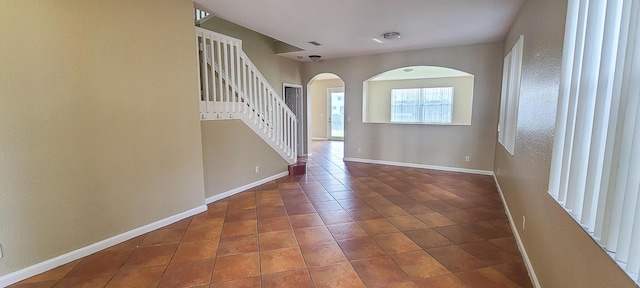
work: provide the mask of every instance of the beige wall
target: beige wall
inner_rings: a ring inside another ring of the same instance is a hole
[[[206,198],[210,197],[257,181],[287,171],[288,163],[244,123],[240,120],[228,120],[224,121],[201,121]],[[255,174],[255,166],[260,166],[260,172]]]
[[[548,185],[562,53],[567,1],[549,0],[525,1],[525,2],[505,42],[503,56],[514,45],[520,35],[524,35],[524,52],[521,89],[518,116],[515,155],[511,156],[500,144],[496,145],[495,171],[512,215],[542,287],[635,287],[631,280],[583,230],[547,192]],[[526,230],[522,230],[521,222],[522,216],[526,216]]]
[[[349,157],[474,169],[493,170],[493,166],[499,101],[503,42],[484,44],[422,50],[329,60],[321,62],[303,64],[302,69],[303,82],[307,82],[317,74],[325,72],[333,73],[341,77],[346,85],[345,102],[346,116],[352,119],[345,122],[345,156]],[[417,65],[439,66],[451,68],[467,72],[475,76],[472,124],[468,126],[418,125],[407,125],[362,123],[362,110],[363,81],[381,73],[396,68]],[[466,155],[470,155],[470,162],[463,161]],[[356,152],[359,147],[362,153]]]
[[[381,122],[385,123],[391,121],[391,90],[398,88],[446,87],[454,87],[453,124],[470,124],[472,116],[473,92],[474,76],[464,76],[462,77],[449,77],[407,80],[369,81],[364,82],[366,99],[364,103],[366,110],[363,121],[368,122]]]
[[[251,30],[217,17],[212,17],[200,25],[200,27],[236,38],[241,39],[244,51],[275,90],[278,94],[282,96],[283,83],[301,84],[299,69],[299,62],[275,54],[277,47],[277,43],[271,38]]]
[[[90,1],[73,0],[43,1],[2,0],[0,4],[0,133],[0,240],[5,257],[0,260],[0,276],[204,204],[204,193],[200,125],[198,115],[196,62],[193,26],[193,4],[190,0]]]
[[[317,80],[312,82],[309,86],[308,91],[309,95],[308,96],[311,100],[311,115],[310,113],[311,134],[312,138],[321,139],[327,139],[327,127],[328,123],[327,116],[328,103],[327,88],[344,88],[344,82],[340,79],[331,79],[329,80]]]

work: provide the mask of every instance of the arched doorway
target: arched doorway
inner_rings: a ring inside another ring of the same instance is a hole
[[[308,103],[307,123],[309,147],[312,147],[312,141],[343,141],[346,135],[345,130],[345,84],[343,80],[337,75],[330,73],[321,73],[312,78],[307,85]],[[339,146],[343,146],[341,142]]]

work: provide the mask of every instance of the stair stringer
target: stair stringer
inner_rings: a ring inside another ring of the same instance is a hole
[[[206,117],[200,120],[205,121],[215,121],[234,120],[239,119],[256,134],[285,160],[290,164],[294,164],[298,158],[295,152],[290,149],[284,149],[284,145],[273,139],[277,137],[277,134],[272,127],[274,125],[265,124],[264,120],[250,117],[248,113],[236,112],[215,112],[207,114]],[[220,109],[231,108],[234,104],[238,110],[242,108],[242,103],[235,102],[235,104],[231,103],[219,103],[225,105],[229,105]]]

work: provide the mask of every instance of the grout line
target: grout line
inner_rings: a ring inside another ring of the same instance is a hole
[[[83,247],[53,258],[44,261],[14,272],[0,276],[0,286],[14,284],[28,278],[51,270],[60,266],[85,257],[121,243],[179,221],[207,210],[207,205],[202,205],[186,211],[164,218],[140,227],[125,232]]]
[[[326,201],[311,201],[308,195],[305,190],[300,184],[299,180],[294,182],[298,183],[297,184],[298,188],[294,188],[296,189],[300,188],[300,195],[304,196],[310,205],[314,208],[314,212],[303,213],[307,214],[311,213],[317,215],[321,221],[323,225],[319,226],[304,227],[300,229],[316,227],[323,227],[330,233],[332,241],[331,240],[318,243],[310,244],[305,245],[313,245],[323,243],[327,243],[332,242],[336,244],[346,259],[346,263],[348,263],[349,267],[355,272],[361,282],[364,283],[364,279],[362,277],[354,267],[352,262],[356,262],[363,261],[369,259],[373,259],[380,256],[352,260],[347,257],[345,251],[337,242],[342,241],[356,239],[362,237],[349,238],[347,239],[337,240],[335,235],[329,230],[329,226],[334,225],[338,225],[348,223],[354,223],[363,230],[368,233],[366,237],[372,240],[374,245],[382,251],[384,257],[392,258],[393,263],[395,263],[412,282],[413,280],[409,276],[396,261],[391,255],[402,254],[420,251],[423,251],[428,254],[427,249],[423,248],[419,245],[413,241],[413,239],[409,238],[413,243],[420,247],[420,250],[411,251],[407,251],[399,253],[393,253],[387,252],[384,248],[383,250],[374,238],[375,235],[369,235],[369,232],[364,229],[359,222],[371,220],[376,220],[374,219],[365,219],[358,221],[352,217],[349,211],[353,211],[360,210],[364,208],[368,209],[372,209],[380,214],[384,218],[375,218],[378,219],[383,219],[387,221],[394,227],[398,228],[399,231],[387,233],[383,233],[383,234],[400,233],[408,238],[406,232],[418,229],[414,229],[406,231],[401,231],[397,225],[388,220],[396,216],[387,216],[381,213],[378,209],[382,207],[389,206],[387,205],[383,205],[373,206],[366,202],[364,202],[365,206],[359,207],[351,207],[351,209],[346,209],[341,202],[341,200],[336,199],[332,192],[327,191],[324,187],[332,186],[334,185],[324,185],[321,181],[336,181],[341,182],[334,175],[334,173],[338,174],[342,174],[342,172],[330,172],[334,170],[328,170],[323,167],[331,166],[331,167],[335,166],[339,168],[337,164],[331,160],[327,158],[322,158],[324,164],[318,164],[317,172],[315,170],[316,175],[330,175],[332,179],[325,179],[318,181],[313,175],[313,173],[309,173],[307,176],[313,181],[317,182],[321,185],[307,187],[307,189],[312,190],[316,188],[310,189],[308,188],[315,187],[320,187],[325,191],[321,193],[328,195],[333,199],[329,201],[335,201],[343,208],[340,210],[345,212],[351,217],[353,222],[349,221],[348,222],[334,223],[330,225],[326,223],[324,219],[319,215],[322,213],[329,214],[335,211],[327,211],[321,212],[315,209],[315,204],[324,202]],[[278,196],[282,202],[282,207],[285,212],[285,216],[289,225],[290,230],[297,244],[297,248],[302,258],[304,264],[304,268],[299,269],[305,269],[310,281],[312,286],[316,286],[314,282],[309,269],[312,268],[307,265],[307,261],[302,252],[301,245],[296,234],[291,221],[291,217],[304,214],[289,215],[280,192],[287,189],[280,189],[277,183],[287,183],[285,182],[277,182],[277,179],[272,181],[276,183],[276,187],[274,191],[277,191],[279,195]],[[244,192],[248,192],[253,193],[253,199],[255,206],[256,219],[255,221],[256,237],[258,248],[258,258],[259,278],[260,285],[263,285],[262,272],[261,258],[262,252],[260,248],[260,240],[259,221],[258,209],[261,207],[258,207],[258,202],[257,193],[259,192],[255,187],[247,189],[236,193]],[[510,214],[503,195],[497,180],[494,175],[494,180],[496,185],[498,189],[499,195],[501,197],[504,208],[507,213],[508,219],[512,229],[512,234],[516,239],[518,243],[518,248],[520,249],[523,260],[528,264],[528,257],[525,258],[526,254],[522,245],[518,232],[515,228]],[[390,177],[396,180],[388,180],[391,181],[395,181],[397,180],[404,181],[394,176],[393,172],[389,172],[390,170],[380,169],[382,168],[373,166],[371,171],[366,171],[372,174],[364,173],[368,175],[363,177],[375,178],[386,175],[392,176],[394,177]],[[229,205],[233,202],[230,198],[225,201],[226,205],[224,212],[222,216],[222,222],[220,230],[220,234],[218,238],[218,248],[222,239],[222,230],[224,227],[225,221],[230,210]],[[186,230],[181,238],[179,243],[171,257],[168,264],[166,265],[158,283],[159,286],[160,282],[165,275],[171,262],[175,256],[182,241],[186,235]],[[123,268],[125,264],[135,252],[139,248],[135,248],[127,257],[121,265],[119,269],[110,277],[108,283],[112,281],[115,277]],[[360,201],[364,201],[363,199],[368,197],[362,197],[349,188],[347,191],[335,191],[338,193],[349,192],[353,193],[353,199]],[[214,260],[211,270],[211,275],[209,279],[210,286],[213,282],[213,274],[216,267],[217,261]],[[426,225],[429,229],[433,229],[436,233],[440,233],[435,229],[438,227],[432,227],[420,219],[415,218]],[[230,279],[218,283],[223,283],[225,282],[251,278],[252,277],[242,277],[244,278]],[[360,177],[349,176],[349,179],[354,179],[351,184],[355,184],[359,180],[355,179]],[[344,262],[337,263],[333,263],[320,266],[334,266],[343,264]],[[433,247],[438,248],[453,246],[461,246],[458,244],[453,243],[450,245],[439,247]],[[220,249],[217,249],[215,254],[214,259],[217,259],[219,255]],[[192,224],[194,220],[193,214],[191,220],[187,226],[187,230]],[[469,207],[465,208],[456,207],[457,210],[461,210],[474,209]],[[389,204],[399,207],[404,210],[398,203],[393,202]],[[148,233],[162,229],[167,226],[164,226],[146,233]],[[382,182],[384,182],[387,186],[397,190],[402,191],[402,189],[397,189],[390,186],[386,184],[387,180]],[[292,270],[288,270],[286,271],[281,271],[273,274],[285,273]],[[445,217],[447,217],[439,213],[442,211],[433,211],[433,213],[437,213]],[[349,172],[342,169],[339,170],[344,171],[347,175],[351,175]],[[462,225],[462,223],[457,223],[459,222],[455,221],[455,225]],[[415,214],[409,212],[409,215],[415,217]],[[450,274],[455,276],[456,274],[449,270]],[[416,199],[411,198],[416,202],[421,203]],[[356,166],[356,170],[361,168],[360,166]],[[344,187],[348,187],[348,185],[343,183]],[[380,196],[385,197],[386,195],[380,194]],[[139,242],[141,243],[146,239],[143,239]],[[447,239],[449,238],[443,235],[442,236]],[[60,281],[62,279],[58,279],[56,283]],[[488,265],[485,267],[493,267]],[[527,270],[531,267],[527,266]],[[165,245],[163,244],[155,244],[158,245]],[[535,287],[540,287],[539,284]],[[299,204],[292,204],[295,206]],[[269,231],[272,232],[278,232],[276,231]],[[329,153],[326,150],[325,153]],[[281,215],[276,217],[282,217]],[[274,217],[268,217],[269,219]],[[381,236],[382,234],[376,234]],[[282,247],[277,249],[283,249]],[[531,279],[535,279],[532,276]],[[338,161],[343,161],[341,160],[335,160]],[[416,176],[412,174],[411,176]],[[376,191],[372,189],[374,192]],[[231,197],[231,195],[227,197]],[[147,235],[145,238],[149,236]],[[436,261],[438,260],[434,258]],[[369,164],[362,164],[367,165]],[[362,166],[367,167],[369,166]]]

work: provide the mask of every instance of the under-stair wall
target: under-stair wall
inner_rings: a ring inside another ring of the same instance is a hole
[[[250,184],[280,176],[287,175],[288,163],[241,120],[226,120],[224,121],[201,121],[205,196],[208,202],[215,201],[230,191],[245,190],[240,187],[255,186]]]
[[[273,87],[267,82],[265,78],[242,50],[242,41],[238,39],[200,28],[196,27],[196,41],[198,52],[198,61],[200,96],[200,117],[202,121],[240,119],[275,151],[290,164],[295,162],[297,155],[296,143],[297,135],[297,124],[296,117]]]

